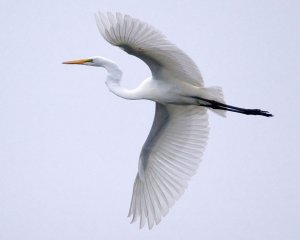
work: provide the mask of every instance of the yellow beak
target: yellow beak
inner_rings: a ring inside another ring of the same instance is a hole
[[[63,64],[83,64],[87,62],[92,62],[92,59],[79,59],[81,60],[77,60],[67,61],[63,62]]]

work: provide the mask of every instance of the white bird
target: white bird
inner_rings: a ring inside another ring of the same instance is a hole
[[[118,13],[114,14],[110,13],[98,13],[95,18],[101,34],[107,42],[122,49],[126,52],[143,60],[150,68],[152,76],[144,80],[137,88],[130,90],[120,87],[122,72],[116,63],[106,58],[98,56],[85,59],[64,62],[64,64],[78,64],[102,67],[106,69],[108,73],[106,84],[110,91],[122,98],[133,100],[146,99],[156,102],[156,107],[154,121],[148,137],[141,150],[137,175],[134,182],[132,198],[128,217],[133,216],[132,223],[139,219],[141,229],[147,221],[149,229],[160,222],[162,217],[166,215],[173,204],[183,193],[191,176],[196,172],[207,141],[209,130],[207,108],[224,117],[226,111],[231,111],[251,115],[273,116],[269,113],[258,109],[246,109],[225,105],[222,91],[220,87],[204,87],[203,79],[194,61],[175,45],[166,39],[162,33],[146,23],[132,17]]]

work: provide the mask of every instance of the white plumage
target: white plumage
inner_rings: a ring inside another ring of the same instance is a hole
[[[132,17],[118,13],[114,15],[110,13],[106,15],[100,13],[96,15],[96,19],[97,25],[101,34],[104,38],[107,41],[111,44],[122,48],[130,54],[136,55],[148,64],[154,77],[158,79],[178,79],[183,80],[196,86],[203,86],[203,81],[200,72],[193,60],[176,46],[166,39],[166,38],[163,34],[146,23]],[[161,64],[162,70],[157,72],[157,64]],[[151,63],[153,59],[156,63]]]
[[[164,105],[157,102],[154,122],[152,128],[140,154],[138,173],[135,180],[131,203],[130,207],[129,216],[133,216],[132,221],[133,222],[140,218],[140,229],[144,226],[147,220],[150,229],[156,224],[160,222],[162,217],[166,215],[169,209],[173,204],[182,194],[187,186],[187,182],[197,169],[205,146],[207,141],[208,131],[208,123],[206,109],[197,106],[175,105]],[[111,44],[120,47],[129,53],[138,56],[149,65],[153,76],[158,81],[174,81],[185,82],[199,87],[203,85],[203,81],[200,73],[196,65],[186,54],[173,44],[166,39],[164,35],[152,27],[145,23],[129,16],[118,13],[114,15],[110,13],[106,15],[99,13],[96,17],[96,22],[102,36]]]
[[[133,100],[146,99],[156,102],[156,108],[154,120],[151,130],[140,154],[138,172],[134,184],[129,213],[132,218],[132,222],[139,220],[141,229],[147,221],[150,229],[161,221],[162,217],[166,215],[169,209],[183,193],[187,185],[187,181],[194,175],[197,169],[207,142],[208,134],[208,121],[207,108],[225,117],[225,110],[246,114],[272,116],[268,112],[257,109],[246,109],[225,105],[223,94],[220,87],[205,88],[200,72],[192,59],[176,46],[166,39],[164,35],[149,25],[128,15],[107,13],[107,15],[100,13],[95,18],[102,37],[111,44],[119,47],[128,53],[140,58],[148,65],[152,73],[152,77],[145,79],[136,89],[130,90],[120,87],[122,72],[116,63],[104,57],[93,57],[86,59],[63,62],[67,64],[80,64],[92,66],[104,67],[108,73],[106,83],[111,92],[120,97]]]
[[[133,215],[133,222],[140,217],[140,227],[143,227],[147,219],[149,228],[152,228],[154,224],[158,224],[162,217],[166,215],[169,209],[173,204],[183,193],[191,176],[194,175],[198,166],[205,146],[207,141],[208,131],[208,123],[206,109],[193,106],[188,106],[162,105],[157,102],[154,122],[149,136],[144,145],[140,156],[139,165],[139,171],[135,180],[132,199],[129,214],[129,216]]]

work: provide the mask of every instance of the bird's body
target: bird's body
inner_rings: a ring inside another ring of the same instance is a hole
[[[150,132],[140,154],[138,172],[134,184],[129,216],[133,216],[132,223],[140,218],[140,229],[148,222],[149,229],[159,223],[162,217],[166,215],[169,209],[182,194],[187,186],[187,182],[195,173],[197,169],[206,144],[209,130],[207,108],[224,117],[226,111],[231,111],[251,115],[273,116],[267,112],[256,109],[247,109],[230,106],[225,104],[221,87],[204,87],[203,79],[195,63],[183,51],[167,40],[165,36],[149,25],[139,20],[126,15],[109,13],[105,15],[99,12],[96,16],[96,21],[101,34],[108,42],[141,59],[148,65],[152,73],[151,77],[145,79],[137,88],[130,90],[121,87],[120,83],[122,76],[122,72],[116,63],[104,57],[93,57],[86,59],[64,62],[68,64],[79,64],[102,67],[106,69],[108,73],[106,84],[110,91],[122,98],[133,100],[146,99],[156,102],[156,107],[154,121]]]
[[[198,87],[188,83],[176,79],[168,80],[163,81],[158,79],[154,79],[150,77],[146,79],[141,83],[137,89],[140,94],[142,99],[146,99],[163,104],[189,105],[199,105],[197,100],[192,96],[202,96],[202,97],[206,96],[207,89],[203,87]]]
[[[209,99],[214,99],[223,102],[223,97],[221,88],[217,87],[208,88],[198,85],[198,86],[193,84],[177,78],[173,76],[161,79],[158,77],[149,77],[142,81],[138,87],[132,90],[126,89],[120,86],[120,82],[122,78],[122,71],[115,62],[103,57],[93,57],[93,64],[98,64],[102,67],[106,69],[108,73],[106,84],[111,91],[118,96],[126,99],[133,100],[139,100],[143,99],[152,101],[164,104],[187,105],[195,105],[199,106],[201,103],[205,104],[205,101],[201,102],[195,97]],[[224,112],[220,113],[221,115],[226,113]]]

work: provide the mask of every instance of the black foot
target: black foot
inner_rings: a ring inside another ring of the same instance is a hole
[[[273,115],[267,111],[265,111],[258,109],[248,109],[236,107],[229,105],[217,102],[217,101],[205,99],[204,98],[194,97],[195,98],[199,100],[207,102],[207,104],[200,104],[200,106],[204,106],[210,108],[217,109],[234,112],[249,115],[258,115],[268,117],[273,117]]]

